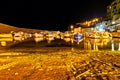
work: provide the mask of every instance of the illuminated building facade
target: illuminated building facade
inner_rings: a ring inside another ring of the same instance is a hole
[[[108,6],[107,7],[107,18],[112,19],[114,17],[112,16],[119,15],[120,13],[120,0],[116,0],[114,1]]]
[[[86,32],[87,29],[87,33],[90,29],[91,31],[91,27],[98,22],[100,22],[98,21],[102,19],[100,18],[92,18],[92,19],[82,22],[75,23],[74,25],[70,25],[68,28],[69,31],[76,33],[82,33]]]

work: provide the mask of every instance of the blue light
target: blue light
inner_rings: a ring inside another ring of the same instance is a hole
[[[104,26],[100,25],[101,26],[98,26],[97,25],[96,30],[101,31],[105,30],[104,29]]]
[[[75,34],[74,37],[75,40],[79,42],[79,40],[80,42],[82,38],[82,34]]]
[[[118,10],[114,9],[114,13],[118,12],[116,11]]]

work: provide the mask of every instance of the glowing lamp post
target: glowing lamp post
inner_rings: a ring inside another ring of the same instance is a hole
[[[71,32],[73,32],[74,26],[72,24],[70,27]]]

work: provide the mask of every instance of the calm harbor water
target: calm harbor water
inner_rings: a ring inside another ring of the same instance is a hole
[[[87,39],[83,39],[79,41],[72,40],[70,39],[60,39],[50,40],[52,41],[48,40],[34,39],[33,39],[22,41],[14,41],[9,39],[7,40],[1,39],[0,44],[0,49],[8,47],[14,48],[18,48],[18,47],[20,48],[25,47],[23,48],[27,47],[26,48],[30,47],[28,48],[37,47],[35,48],[44,47],[70,47],[79,48],[81,50],[107,50],[116,51],[120,51],[120,38],[106,39],[97,39],[85,38]]]

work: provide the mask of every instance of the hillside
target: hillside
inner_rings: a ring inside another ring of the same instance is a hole
[[[39,32],[43,30],[32,29],[22,28],[20,28],[13,26],[1,23],[0,24],[0,33],[10,33],[12,31],[19,32],[17,31],[29,32],[34,33],[35,32]]]

